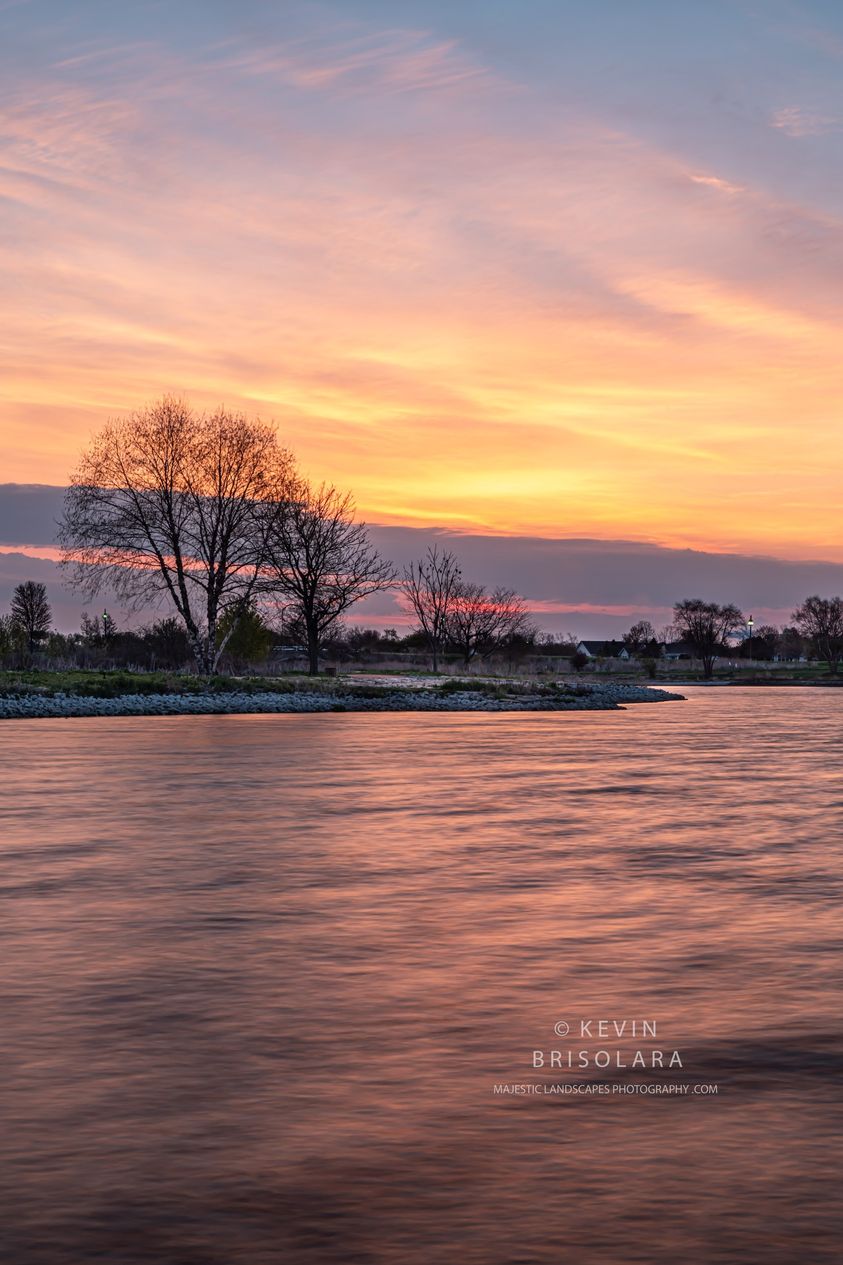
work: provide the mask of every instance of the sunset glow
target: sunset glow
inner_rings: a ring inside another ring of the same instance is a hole
[[[840,1259],[838,1120],[843,664],[843,0],[0,0],[0,763],[4,1169],[0,1223],[10,1265],[823,1265]]]
[[[837,493],[843,395],[839,363],[843,229],[840,171],[826,161],[840,142],[839,48],[812,23],[770,6],[755,17],[718,3],[668,22],[669,5],[652,4],[653,21],[628,25],[619,4],[604,47],[561,6],[535,4],[483,24],[436,3],[278,7],[183,5],[170,17],[156,7],[36,4],[0,6],[6,64],[0,114],[4,303],[0,405],[7,481],[63,484],[89,434],[106,419],[174,389],[201,405],[224,402],[274,421],[308,472],[351,488],[370,521],[490,533],[619,538],[793,557],[843,558]],[[616,76],[629,39],[641,62]],[[765,65],[740,65],[751,46]]]

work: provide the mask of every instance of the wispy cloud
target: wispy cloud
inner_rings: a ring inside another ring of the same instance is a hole
[[[801,138],[821,135],[839,130],[841,125],[841,117],[827,114],[795,105],[781,107],[772,114],[771,126],[794,138]]]
[[[714,189],[725,194],[737,194],[745,191],[745,186],[733,183],[711,174],[706,174],[698,173],[696,174],[691,174],[689,178],[695,184],[706,186]]]
[[[41,85],[33,95],[32,87],[15,95],[7,92],[5,101],[0,103],[0,172],[45,181],[52,185],[63,184],[91,190],[119,169],[126,170],[127,150],[132,145],[132,130],[139,120],[138,108],[124,97],[102,96],[75,85]]]
[[[397,29],[374,33],[368,32],[290,41],[266,48],[230,46],[207,59],[214,70],[225,69],[252,75],[271,76],[294,87],[310,91],[379,94],[449,91],[465,87],[501,87],[502,80],[481,64],[470,58],[454,40],[442,40],[424,31]]]

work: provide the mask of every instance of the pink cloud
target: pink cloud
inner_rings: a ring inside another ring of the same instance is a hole
[[[209,63],[216,69],[223,68],[249,75],[272,76],[294,87],[310,91],[339,90],[345,93],[389,94],[446,91],[470,85],[474,87],[499,87],[502,81],[483,66],[471,60],[453,40],[436,40],[429,32],[397,29],[375,33],[339,34],[333,39],[325,37],[292,41],[264,49],[227,50]]]
[[[825,114],[798,106],[787,106],[776,110],[772,117],[771,126],[786,133],[789,137],[798,138],[820,135],[840,129],[840,117]]]

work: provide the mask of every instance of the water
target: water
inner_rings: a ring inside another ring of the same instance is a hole
[[[13,1265],[356,1263],[363,1265],[483,1265],[837,1261],[841,1227],[833,1151],[840,1138],[841,693],[833,690],[690,689],[688,703],[641,706],[620,713],[376,715],[141,718],[3,723],[2,982],[0,1238]],[[680,1050],[682,1070],[532,1070],[533,1049]],[[495,1083],[573,1084],[687,1084],[688,1096],[495,1096]],[[654,1021],[658,1038],[580,1040],[578,1023],[603,1018]],[[567,1021],[577,1039],[553,1035]]]

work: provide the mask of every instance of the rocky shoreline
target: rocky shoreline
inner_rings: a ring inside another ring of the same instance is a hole
[[[599,686],[571,685],[554,692],[495,697],[478,690],[453,691],[446,694],[424,689],[388,689],[379,694],[347,692],[231,692],[192,694],[127,694],[112,698],[87,697],[68,694],[19,694],[0,697],[0,719],[24,719],[213,714],[333,713],[342,712],[489,712],[615,710],[627,704],[681,700],[685,696],[656,688],[606,683]]]

